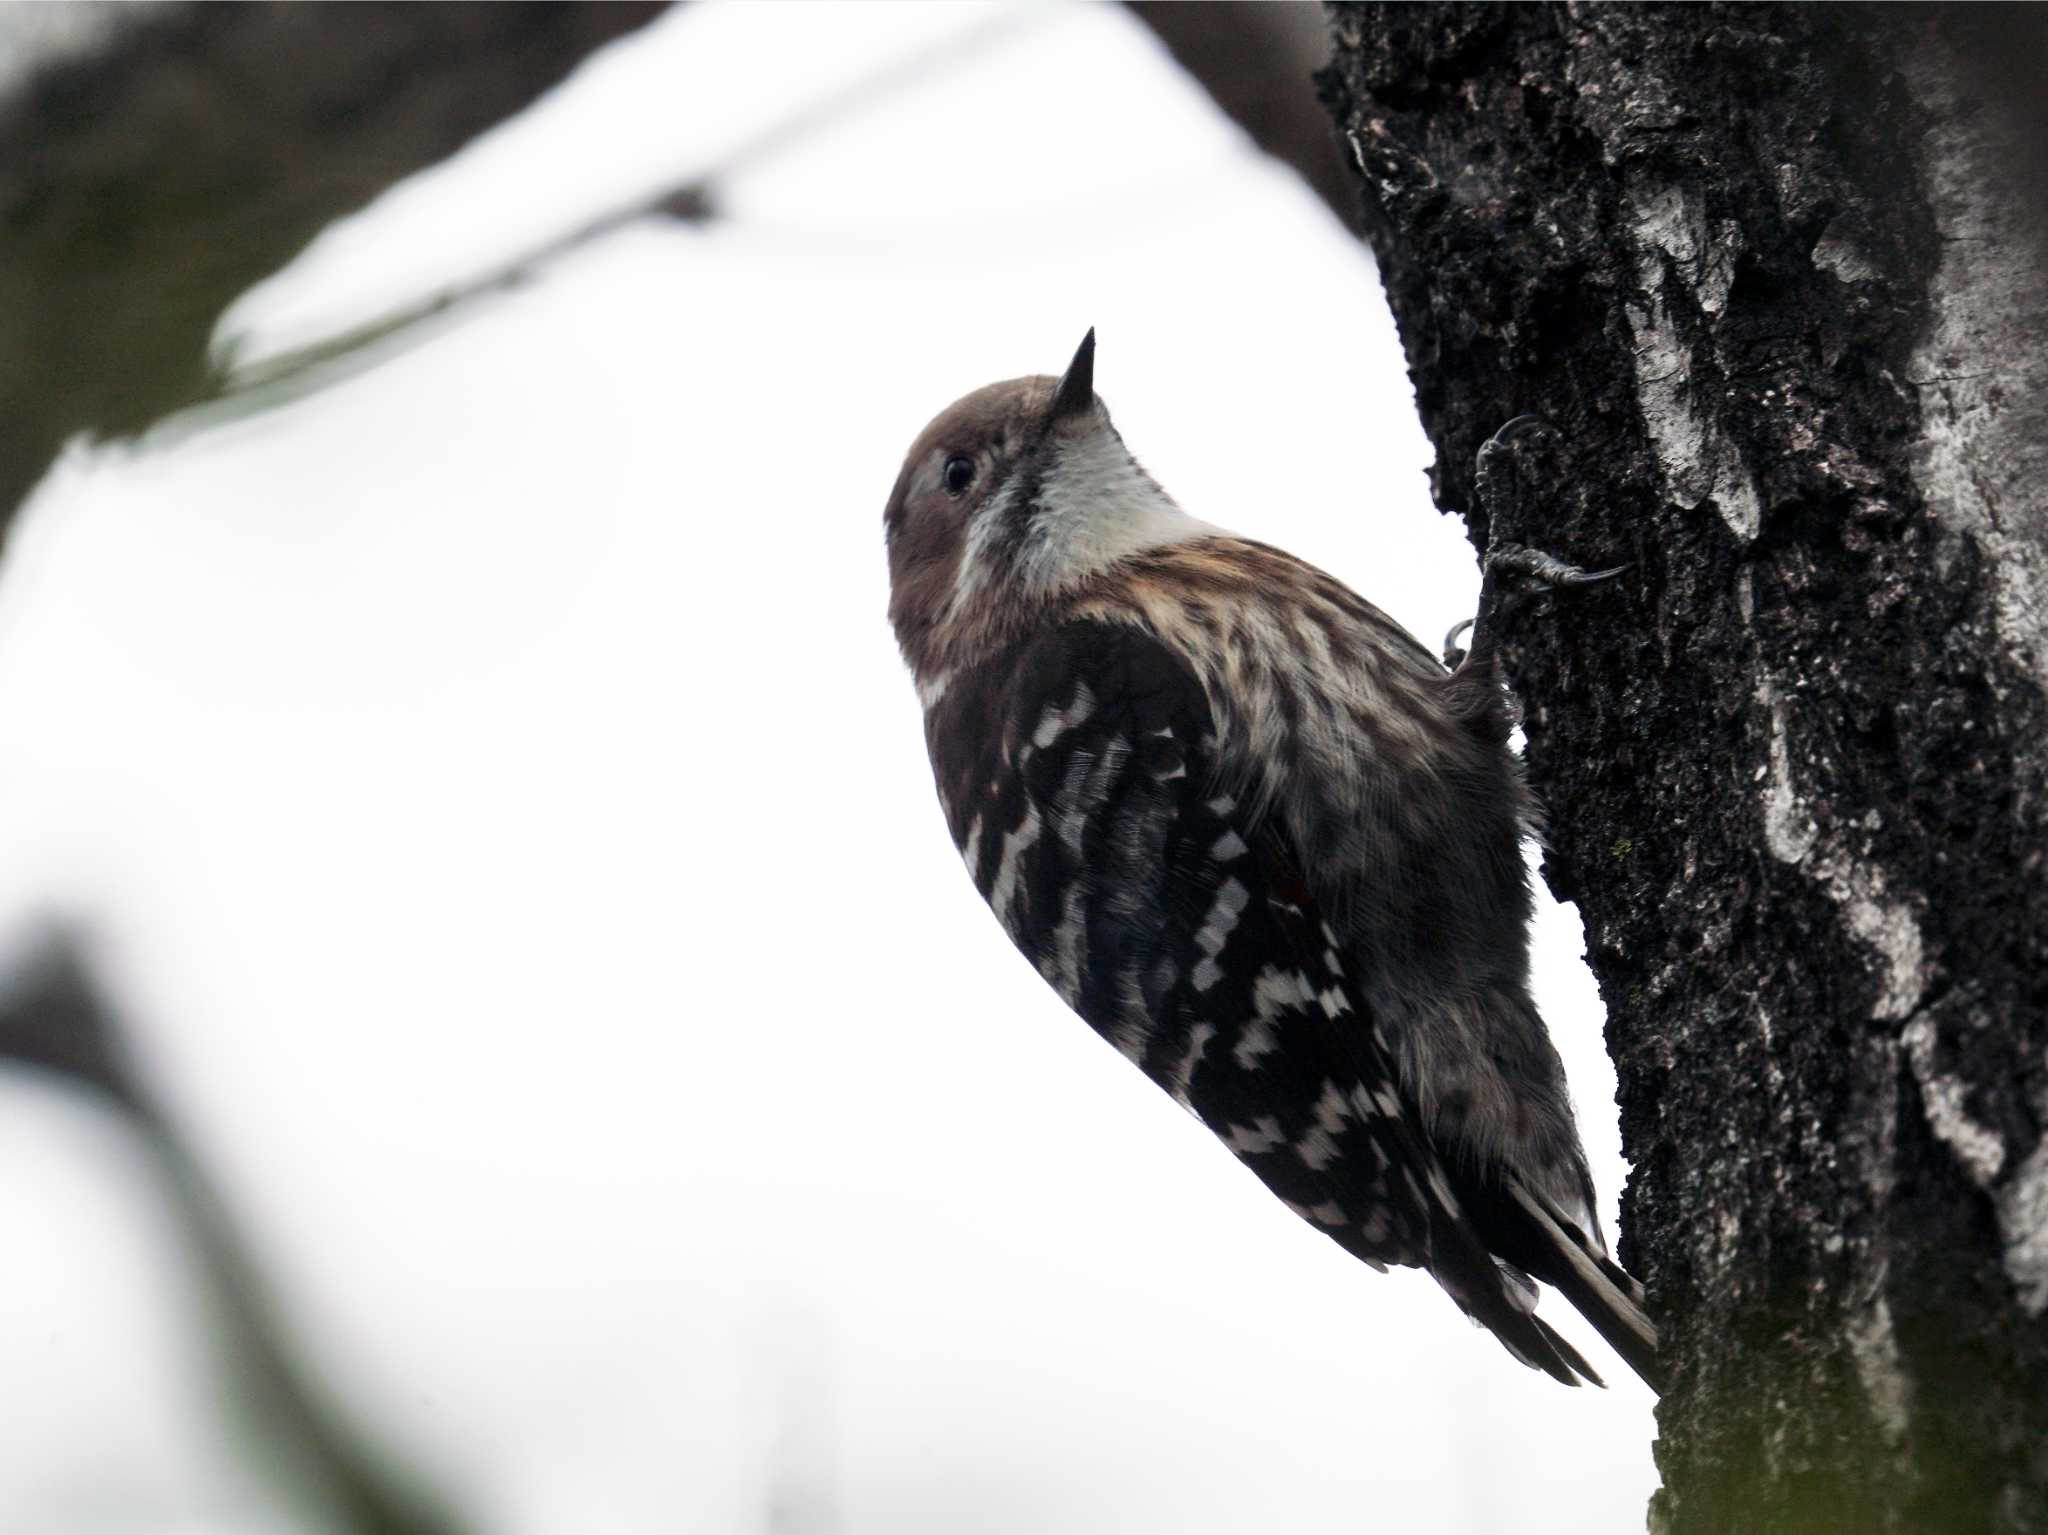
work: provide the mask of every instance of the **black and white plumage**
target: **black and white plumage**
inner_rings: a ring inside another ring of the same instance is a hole
[[[1381,612],[1311,565],[1190,518],[1137,466],[1092,390],[1093,332],[1062,379],[1025,378],[972,393],[934,420],[911,449],[886,512],[895,630],[918,687],[940,800],[970,875],[1015,943],[1079,1015],[1208,1126],[1287,1205],[1368,1264],[1421,1266],[1522,1361],[1572,1385],[1595,1372],[1535,1311],[1536,1278],[1557,1286],[1650,1384],[1658,1384],[1654,1334],[1635,1282],[1607,1257],[1560,1063],[1528,993],[1529,895],[1520,849],[1531,809],[1507,741],[1504,701],[1484,654],[1452,673]]]

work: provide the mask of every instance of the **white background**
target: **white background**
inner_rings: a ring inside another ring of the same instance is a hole
[[[1545,1307],[1613,1385],[1572,1393],[1517,1365],[1414,1272],[1375,1276],[1284,1210],[1205,1132],[1074,1020],[1009,947],[957,864],[931,791],[914,700],[887,630],[879,515],[904,446],[953,397],[992,378],[1060,370],[1086,326],[1099,327],[1098,385],[1131,446],[1191,512],[1322,562],[1433,643],[1477,590],[1460,526],[1433,510],[1401,355],[1368,260],[1288,173],[1260,159],[1120,11],[1046,11],[734,181],[720,226],[636,226],[396,362],[295,406],[165,447],[73,451],[13,536],[0,589],[0,917],[10,932],[54,911],[86,923],[156,1081],[252,1237],[312,1358],[350,1412],[492,1531],[1564,1531],[1637,1529],[1652,1485],[1650,1397],[1556,1297]],[[12,1073],[0,1094],[0,1530],[232,1531],[307,1527],[250,1469],[222,1396],[191,1270],[134,1146],[91,1104]],[[988,19],[964,7],[701,7],[681,11],[599,57],[535,109],[331,231],[223,326],[259,350],[324,335],[686,174],[875,65]],[[1622,1177],[1598,1008],[1571,913],[1547,906],[1537,935],[1540,994],[1571,1073],[1610,1221]]]

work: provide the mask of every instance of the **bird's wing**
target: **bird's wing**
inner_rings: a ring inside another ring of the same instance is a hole
[[[1533,1286],[1504,1273],[1487,1249],[1401,1087],[1388,1043],[1347,979],[1330,929],[1278,828],[1249,814],[1259,786],[1222,782],[1212,713],[1193,671],[1156,638],[1127,624],[1081,620],[1026,645],[987,696],[955,696],[949,739],[979,739],[978,760],[938,761],[942,798],[976,882],[1023,951],[1079,1014],[1203,1121],[1282,1201],[1365,1262],[1426,1267],[1465,1311],[1526,1363],[1570,1384],[1598,1377],[1568,1344],[1533,1314]],[[998,773],[986,752],[1007,758],[1014,771]],[[979,736],[958,726],[979,716]]]

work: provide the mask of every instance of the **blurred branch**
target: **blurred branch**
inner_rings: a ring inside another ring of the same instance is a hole
[[[1127,0],[1127,10],[1156,35],[1176,61],[1264,152],[1294,169],[1352,235],[1364,238],[1362,200],[1327,113],[1319,101],[1311,76],[1329,61],[1330,42],[1322,5],[1309,0],[1211,0],[1201,5],[1178,0]]]
[[[237,295],[293,258],[323,227],[411,173],[444,158],[560,81],[589,53],[661,12],[660,0],[621,0],[600,6],[562,3],[50,7],[46,18],[79,17],[76,25],[10,23],[0,94],[0,313],[0,529],[72,435],[130,435],[213,389],[206,348],[218,316]]]
[[[230,301],[294,257],[323,227],[527,105],[596,48],[658,14],[661,0],[604,4],[256,5],[31,8],[0,28],[7,51],[0,78],[0,301],[14,322],[0,333],[0,529],[72,435],[134,436],[177,414],[177,432],[197,429],[295,399],[415,346],[486,299],[534,280],[563,257],[644,218],[704,222],[733,176],[814,137],[1039,15],[1021,7],[903,57],[791,113],[704,171],[599,217],[459,283],[307,347],[240,365],[208,355],[213,328]],[[1320,7],[1307,3],[1131,4],[1128,8],[1263,150],[1291,166],[1355,234],[1361,208],[1309,77],[1328,53]]]
[[[98,1093],[136,1131],[162,1179],[165,1196],[195,1255],[214,1303],[221,1343],[251,1427],[278,1450],[282,1464],[273,1468],[336,1528],[350,1535],[463,1535],[465,1524],[399,1470],[345,1419],[298,1357],[277,1307],[226,1207],[186,1143],[133,1069],[121,1023],[100,995],[74,940],[54,935],[0,992],[0,1063],[33,1067]]]
[[[218,370],[214,382],[202,395],[159,427],[159,443],[287,404],[391,360],[476,312],[479,302],[539,280],[551,266],[598,241],[646,219],[704,225],[720,215],[720,192],[736,177],[871,108],[949,64],[983,50],[1042,13],[1016,7],[901,56],[782,117],[726,153],[712,166],[604,213],[461,282],[440,289],[357,326],[289,351]]]
[[[540,279],[547,268],[572,253],[645,218],[664,217],[687,223],[705,223],[713,214],[707,188],[691,183],[606,213],[478,275],[401,306],[371,320],[306,345],[245,363],[217,367],[209,387],[198,397],[151,428],[154,443],[161,447],[191,434],[287,404],[400,356],[473,312],[481,301]]]
[[[1029,8],[1013,8],[889,62],[806,104],[729,151],[713,166],[585,222],[486,270],[311,344],[248,362],[205,359],[205,336],[180,335],[175,385],[143,398],[151,368],[128,374],[118,365],[54,394],[57,405],[83,405],[95,384],[127,392],[91,417],[48,428],[30,480],[13,489],[22,494],[69,432],[86,429],[115,436],[153,428],[160,444],[311,395],[407,352],[478,309],[482,302],[540,279],[554,263],[646,218],[701,223],[718,216],[720,191],[736,177],[888,99],[1039,16]],[[1134,0],[1128,7],[1255,143],[1298,172],[1350,230],[1360,232],[1360,206],[1310,78],[1328,53],[1321,11],[1315,4],[1155,4]],[[204,316],[205,332],[244,283],[220,289]],[[120,340],[148,348],[147,324]],[[242,211],[229,207],[224,227],[235,230]],[[236,239],[211,239],[204,247],[237,248]],[[4,348],[0,348],[0,390],[5,386]],[[0,437],[0,466],[11,462]],[[0,502],[9,490],[0,468]]]

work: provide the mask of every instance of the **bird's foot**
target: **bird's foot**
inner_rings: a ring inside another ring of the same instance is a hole
[[[1532,591],[1587,587],[1602,584],[1625,572],[1627,564],[1591,572],[1539,550],[1508,541],[1498,541],[1489,549],[1485,562],[1485,574],[1492,578],[1508,578],[1515,590]],[[1506,455],[1514,443],[1536,432],[1556,430],[1539,416],[1526,413],[1510,419],[1485,441],[1477,455],[1475,478],[1490,513],[1497,513],[1501,505],[1496,498]]]
[[[1492,544],[1484,559],[1479,615],[1458,624],[1445,637],[1441,658],[1455,672],[1474,651],[1485,645],[1494,625],[1533,594],[1581,590],[1606,584],[1631,568],[1625,564],[1592,571],[1532,547],[1503,539]],[[1535,414],[1521,414],[1507,421],[1482,444],[1475,459],[1475,487],[1489,517],[1489,528],[1499,530],[1504,510],[1513,507],[1515,444],[1537,432],[1555,429]],[[1459,639],[1468,630],[1475,630],[1471,647],[1460,646]]]
[[[1632,568],[1627,564],[1590,571],[1523,544],[1505,543],[1490,551],[1485,560],[1482,584],[1482,612],[1488,612],[1495,622],[1531,595],[1560,590],[1581,590],[1606,584]],[[1471,652],[1457,643],[1464,632],[1476,628],[1477,616],[1460,621],[1445,636],[1442,652],[1443,663],[1455,672]]]
[[[1627,563],[1591,572],[1532,547],[1510,542],[1501,544],[1490,550],[1486,559],[1486,574],[1491,577],[1509,579],[1522,590],[1580,589],[1601,585],[1616,578],[1630,568]]]
[[[1526,413],[1510,419],[1483,442],[1475,457],[1475,489],[1480,505],[1492,516],[1503,504],[1503,480],[1512,447],[1516,442],[1539,431],[1554,430],[1540,416]]]

